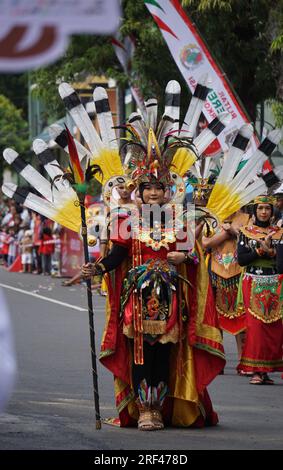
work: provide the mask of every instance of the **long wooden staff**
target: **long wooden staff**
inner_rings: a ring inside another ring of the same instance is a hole
[[[92,297],[91,283],[91,279],[86,279],[87,291],[88,310],[89,318],[89,331],[90,335],[91,357],[92,367],[93,387],[94,399],[96,418],[96,429],[101,429],[101,421],[99,403],[98,383],[97,364],[96,360],[95,337],[94,322],[93,317],[94,317]],[[80,204],[81,218],[82,226],[81,231],[83,242],[85,264],[89,263],[89,255],[87,237],[87,229],[85,209],[84,203],[85,197],[83,193],[78,194]]]
[[[75,143],[73,138],[66,125],[69,154],[71,168],[71,172],[69,175],[73,184],[73,187],[77,194],[80,206],[81,218],[81,230],[83,242],[85,263],[89,263],[89,256],[87,238],[87,229],[85,209],[85,197],[87,185],[87,181],[91,179],[95,169],[95,165],[94,164],[92,170],[90,166],[84,171],[81,166]],[[89,278],[86,282],[87,286],[87,295],[89,319],[89,327],[91,351],[93,386],[95,410],[96,416],[96,429],[101,429],[101,422],[99,406],[98,380],[96,359],[95,340],[95,334],[93,316],[94,318],[91,285],[91,281]]]

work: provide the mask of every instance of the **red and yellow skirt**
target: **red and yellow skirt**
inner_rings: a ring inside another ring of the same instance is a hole
[[[245,311],[243,308],[237,307],[237,299],[240,274],[228,279],[223,278],[212,272],[212,284],[214,289],[215,295],[216,306],[219,322],[219,327],[226,332],[233,335],[237,335],[246,329],[245,316]]]
[[[260,276],[249,274],[245,274],[242,285],[243,301],[245,307],[246,317],[246,338],[240,362],[237,369],[249,372],[266,372],[283,371],[283,335],[282,312],[282,302],[279,297],[278,292],[278,286],[279,280],[278,275]]]

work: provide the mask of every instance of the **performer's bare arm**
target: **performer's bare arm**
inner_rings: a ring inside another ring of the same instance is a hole
[[[211,237],[207,237],[203,236],[202,239],[202,245],[205,250],[215,248],[225,241],[231,238],[231,236],[229,232],[225,230],[220,231],[222,232],[216,234]]]
[[[181,252],[172,251],[167,254],[167,258],[168,262],[174,265],[178,265],[185,261],[186,259],[186,253],[182,252]]]
[[[204,226],[205,222],[206,221],[202,220],[198,223],[196,223],[195,236],[196,240],[198,240],[199,236],[200,236]]]

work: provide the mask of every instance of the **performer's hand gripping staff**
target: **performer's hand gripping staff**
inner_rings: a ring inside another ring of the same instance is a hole
[[[80,205],[81,221],[81,233],[83,241],[85,265],[89,263],[89,255],[87,237],[87,226],[86,222],[85,205],[84,206],[87,184],[98,170],[97,166],[93,165],[87,167],[85,173],[82,169],[75,144],[73,138],[68,129],[67,128],[69,153],[70,156],[71,172],[66,175],[67,179],[71,182],[73,187],[77,194],[78,198],[78,204]],[[90,338],[93,386],[96,420],[96,429],[101,429],[101,421],[99,405],[98,380],[96,359],[95,338],[94,322],[93,317],[94,316],[93,307],[91,285],[91,277],[86,278],[89,321],[89,328]]]

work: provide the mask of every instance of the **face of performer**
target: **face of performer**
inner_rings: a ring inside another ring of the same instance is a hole
[[[173,196],[171,189],[169,188],[167,188],[164,195],[164,203],[168,203],[172,198],[172,194]]]
[[[257,219],[261,222],[268,222],[271,217],[272,213],[272,209],[270,204],[258,204],[256,211],[256,215]]]
[[[119,184],[116,188],[120,198],[121,199],[125,201],[130,201],[131,199],[131,193],[126,187],[124,184]]]
[[[164,202],[164,196],[165,194],[164,189],[162,185],[158,183],[146,183],[144,187],[142,197],[143,195],[143,200],[145,204],[163,204]]]
[[[278,197],[280,196],[277,197],[276,204],[277,208],[281,211],[283,210],[283,194],[282,196]]]

